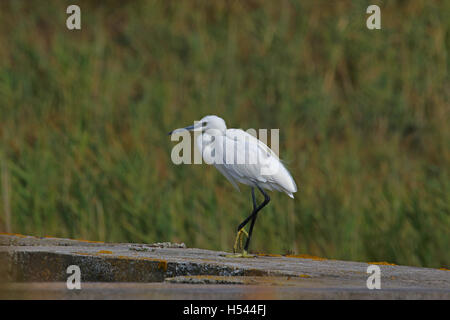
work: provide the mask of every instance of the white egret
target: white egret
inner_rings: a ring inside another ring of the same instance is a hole
[[[247,238],[242,254],[234,255],[238,257],[252,257],[247,253],[254,225],[259,211],[269,203],[270,197],[264,190],[274,190],[284,192],[292,198],[297,189],[296,183],[289,172],[284,166],[276,154],[265,144],[245,131],[238,129],[227,129],[225,121],[216,115],[207,115],[193,125],[172,131],[169,135],[186,130],[199,130],[203,133],[197,137],[196,146],[205,161],[209,164],[213,164],[231,183],[239,191],[238,182],[251,187],[253,207],[252,213],[239,225],[238,232],[234,246],[235,253],[244,233]],[[257,206],[255,195],[255,187],[263,194],[265,200]],[[243,229],[251,219],[250,227],[248,233]]]

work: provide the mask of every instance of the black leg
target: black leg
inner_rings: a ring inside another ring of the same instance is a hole
[[[239,231],[248,223],[250,219],[252,219],[257,208],[256,200],[254,191],[254,187],[251,188],[252,193],[253,209],[251,215],[246,218],[239,226],[237,231]]]
[[[254,211],[255,211],[257,207],[255,195],[253,186],[251,189],[252,193],[253,210]]]
[[[263,190],[263,189],[258,186],[257,186],[260,191],[264,196],[264,200],[254,211],[251,216],[252,219],[246,242],[244,248],[245,251],[248,251],[249,244],[250,242],[253,229],[257,216],[258,212],[269,203],[270,199],[270,198]],[[253,197],[254,199],[254,193],[252,193]]]

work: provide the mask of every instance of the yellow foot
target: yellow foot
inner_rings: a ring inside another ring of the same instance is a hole
[[[253,258],[257,256],[249,254],[247,254],[249,253],[245,250],[242,251],[244,252],[235,254],[227,255],[224,257],[235,258]]]
[[[239,249],[243,248],[243,235],[245,235],[248,239],[248,234],[246,230],[243,228],[239,230],[236,237],[233,249],[233,253],[235,253],[240,250]]]

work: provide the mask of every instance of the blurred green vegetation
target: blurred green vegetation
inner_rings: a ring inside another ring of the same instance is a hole
[[[205,165],[173,165],[170,156],[173,145],[166,132],[192,123],[207,114],[218,114],[233,128],[280,128],[280,153],[300,188],[293,201],[283,194],[271,193],[272,201],[258,217],[251,247],[253,252],[304,253],[331,258],[389,262],[422,266],[439,267],[450,266],[450,176],[449,87],[450,1],[382,1],[382,30],[367,30],[365,8],[380,1],[110,1],[102,4],[92,1],[77,1],[81,8],[82,31],[69,31],[65,26],[67,1],[7,1],[0,2],[0,212],[0,231],[6,231],[8,213],[12,232],[36,235],[133,242],[182,241],[192,247],[231,250],[237,226],[251,211],[251,189],[244,187],[239,194],[215,168]]]

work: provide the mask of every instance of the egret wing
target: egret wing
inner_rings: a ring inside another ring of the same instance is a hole
[[[292,196],[292,193],[297,191],[297,187],[292,177],[273,150],[272,150],[265,144],[245,131],[238,129],[228,129],[225,138],[226,147],[224,148],[225,152],[233,152],[234,157],[234,161],[230,163],[226,156],[224,158],[224,165],[228,173],[234,177],[237,181],[248,184],[255,184],[262,185],[268,189],[282,190]],[[245,162],[239,161],[245,156]]]
[[[224,166],[225,165],[219,164],[214,164],[214,165],[227,179],[239,192],[240,190],[240,189],[238,185],[232,176],[232,175],[229,174]]]

